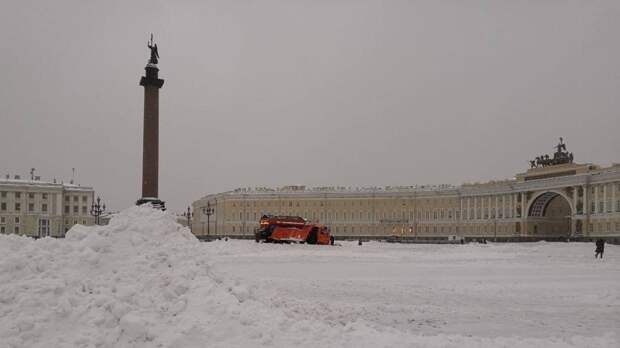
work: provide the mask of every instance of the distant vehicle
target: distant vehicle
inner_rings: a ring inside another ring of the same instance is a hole
[[[312,244],[333,245],[334,240],[330,233],[329,228],[322,225],[309,223],[301,217],[295,216],[285,216],[263,215],[260,220],[260,225],[259,229],[255,231],[255,238],[256,242],[264,241],[269,242],[289,243],[294,242]]]

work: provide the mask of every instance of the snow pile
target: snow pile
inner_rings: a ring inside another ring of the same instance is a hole
[[[604,347],[616,344],[615,337],[586,338],[579,336],[566,339],[509,337],[468,337],[461,335],[425,335],[389,326],[378,326],[362,317],[350,317],[344,320],[333,313],[321,316],[294,306],[295,298],[277,298],[287,291],[272,291],[260,282],[246,282],[235,275],[218,268],[218,259],[236,257],[228,252],[231,246],[244,244],[240,251],[265,250],[276,253],[289,251],[286,247],[261,245],[250,242],[233,242],[200,243],[169,214],[146,207],[133,207],[115,216],[108,226],[76,226],[69,231],[65,239],[32,239],[10,235],[0,235],[0,347],[258,347],[494,347]],[[291,246],[291,250],[303,248],[307,253],[324,252],[336,255],[345,249],[305,246]],[[296,255],[281,259],[292,261]],[[349,289],[343,289],[343,299]],[[317,303],[317,314],[322,304]]]
[[[11,347],[60,346],[111,346],[125,342],[152,341],[157,335],[158,326],[169,321],[184,310],[187,305],[185,296],[196,276],[207,271],[205,260],[191,257],[198,253],[199,243],[190,232],[174,222],[173,218],[167,214],[147,207],[134,207],[113,218],[109,226],[86,227],[77,225],[68,232],[64,240],[47,238],[35,241],[31,239],[12,235],[0,237],[0,245],[0,341]]]

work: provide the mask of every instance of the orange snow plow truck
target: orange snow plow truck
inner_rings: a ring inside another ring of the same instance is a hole
[[[326,226],[315,224],[307,223],[305,219],[295,216],[283,216],[263,215],[260,220],[260,227],[255,233],[256,242],[264,241],[267,242],[275,242],[286,243],[295,242],[311,244],[321,244],[326,245],[333,244],[334,240]]]

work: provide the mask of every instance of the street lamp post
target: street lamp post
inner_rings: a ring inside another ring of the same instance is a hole
[[[191,232],[191,222],[192,214],[191,209],[188,205],[187,210],[187,212],[181,214],[187,218],[187,225]]]
[[[180,215],[183,216],[187,219],[187,228],[189,228],[190,233],[192,230],[192,217],[194,214],[193,215],[192,210],[188,205],[187,209],[188,210],[184,213]]]
[[[203,214],[205,214],[207,217],[207,236],[209,236],[210,232],[210,216],[214,214],[215,209],[211,207],[211,206],[210,202],[207,202],[207,206],[202,208]]]
[[[95,225],[99,225],[100,221],[100,217],[106,209],[105,204],[105,202],[102,206],[100,197],[97,197],[96,202],[97,203],[93,202],[91,205],[90,214],[95,217]]]

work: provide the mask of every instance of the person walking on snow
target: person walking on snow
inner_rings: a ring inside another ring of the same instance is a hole
[[[596,242],[595,258],[597,258],[599,255],[600,253],[600,258],[602,259],[604,251],[604,246],[605,242],[604,239],[600,238],[602,239],[598,239]]]

